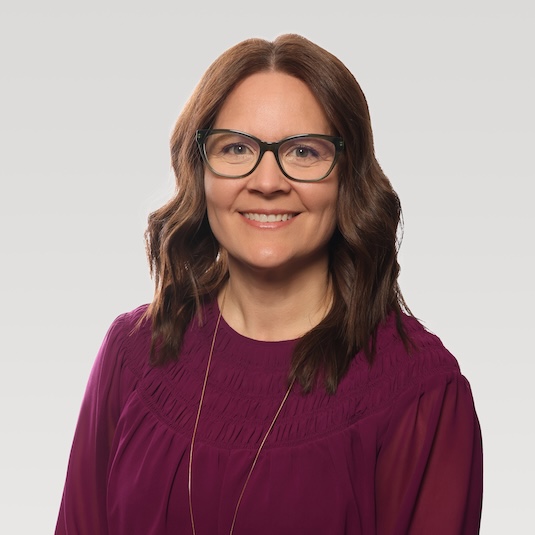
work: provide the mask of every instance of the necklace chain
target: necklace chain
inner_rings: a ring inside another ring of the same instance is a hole
[[[203,405],[208,378],[217,334],[219,329],[226,292],[223,296],[221,307],[215,327],[213,335],[206,369],[194,426],[192,436],[190,447],[188,469],[188,493],[190,517],[193,535],[196,535],[192,501],[192,470],[194,447],[201,411]],[[291,382],[263,438],[252,463],[247,476],[240,493],[235,509],[229,535],[233,535],[234,529],[239,508],[248,483],[264,445],[275,424],[278,417],[284,406],[294,384],[295,378]]]

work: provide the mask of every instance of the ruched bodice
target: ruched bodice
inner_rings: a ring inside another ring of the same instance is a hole
[[[469,386],[452,354],[414,319],[404,316],[404,325],[413,345],[409,354],[400,339],[392,316],[378,328],[376,359],[371,367],[362,354],[357,354],[334,396],[319,386],[306,395],[295,384],[266,442],[243,497],[234,534],[341,534],[477,533],[481,500],[481,438]],[[83,533],[125,535],[190,534],[187,480],[189,448],[212,339],[219,312],[216,301],[206,305],[202,325],[195,319],[189,326],[179,359],[159,368],[149,365],[150,322],[138,324],[146,306],[119,317],[111,326],[97,358],[88,385],[73,446],[57,534]],[[256,452],[286,392],[288,371],[295,341],[266,342],[253,340],[237,333],[222,319],[217,333],[212,362],[195,444],[192,474],[192,496],[198,535],[228,534],[236,504]],[[437,481],[440,481],[441,505],[436,506]],[[445,524],[458,526],[447,532]]]

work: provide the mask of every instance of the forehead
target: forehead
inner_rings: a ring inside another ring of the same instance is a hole
[[[233,89],[224,102],[216,117],[214,128],[226,128],[244,131],[266,140],[276,140],[290,135],[306,133],[333,134],[332,129],[321,105],[308,86],[301,80],[284,73],[271,71],[253,74],[243,80]]]

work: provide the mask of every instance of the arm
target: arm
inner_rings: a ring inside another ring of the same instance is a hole
[[[121,374],[125,373],[122,364],[122,342],[124,338],[122,318],[118,318],[111,326],[99,351],[91,372],[82,404],[71,451],[65,485],[55,535],[107,535],[106,493],[109,453],[120,411]]]
[[[378,455],[376,475],[377,535],[475,535],[479,532],[482,492],[482,447],[480,430],[468,382],[456,371],[431,377],[412,387],[396,402],[391,415],[391,420]]]

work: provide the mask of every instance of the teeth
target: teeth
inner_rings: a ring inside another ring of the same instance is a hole
[[[261,222],[275,222],[286,221],[292,218],[294,216],[291,214],[269,214],[247,213],[243,213],[244,217],[251,220]]]

